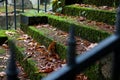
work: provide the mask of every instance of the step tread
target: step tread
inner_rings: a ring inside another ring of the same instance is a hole
[[[66,47],[68,43],[67,43],[69,35],[69,34],[63,31],[51,26],[52,25],[46,24],[43,24],[35,26],[37,30],[38,29],[40,32],[44,33],[42,34],[48,37],[53,39],[53,40],[65,45]],[[76,39],[76,50],[77,52],[75,53],[80,54],[86,51],[88,46],[91,46],[89,45],[94,43],[91,42],[86,40],[79,37],[75,37]]]
[[[98,21],[90,20],[85,17],[79,16],[71,16],[63,14],[59,14],[58,13],[54,14],[54,15],[64,19],[66,19],[67,22],[68,20],[73,22],[71,23],[76,23],[80,25],[87,25],[87,26],[95,29],[104,31],[110,33],[114,33],[115,31],[115,26],[114,25],[110,25],[106,23]]]

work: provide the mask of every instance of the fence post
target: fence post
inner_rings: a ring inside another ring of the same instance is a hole
[[[67,62],[68,66],[71,66],[75,64],[75,60],[76,46],[76,41],[74,35],[74,28],[75,27],[71,26],[69,32],[68,46],[68,48],[67,52],[68,50],[67,55]]]
[[[6,0],[5,2],[6,14],[6,28],[8,31],[8,9],[7,4],[8,6],[8,1]]]
[[[22,13],[24,13],[24,0],[22,0]]]
[[[14,0],[14,26],[16,30],[16,0]]]
[[[47,12],[47,0],[45,0],[45,12]]]
[[[113,68],[112,71],[113,69],[112,74],[112,80],[120,80],[120,72],[119,74],[120,70],[120,52],[119,48],[120,44],[120,41],[118,42],[119,46],[116,46],[114,51],[113,58],[113,66],[112,66]],[[115,23],[116,28],[116,32],[115,32],[120,38],[120,4],[117,10],[116,25]]]
[[[18,76],[17,78],[18,72],[18,70],[16,66],[15,53],[14,43],[11,41],[9,42],[10,52],[10,56],[9,60],[6,71],[7,76],[7,80],[19,80]]]
[[[0,2],[3,2],[5,0],[0,0]]]
[[[76,50],[76,41],[74,35],[74,27],[72,26],[70,26],[69,35],[68,44],[67,57],[67,66],[71,67],[75,65],[76,64],[75,60]],[[74,72],[73,71],[73,75],[70,76],[69,80],[75,80],[76,73]]]
[[[38,12],[39,14],[40,6],[40,0],[38,0]]]

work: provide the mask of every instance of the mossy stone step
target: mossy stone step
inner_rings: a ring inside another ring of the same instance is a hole
[[[116,20],[115,15],[116,17],[116,12],[115,11],[101,10],[96,9],[92,8],[81,7],[73,4],[74,5],[70,5],[63,7],[63,9],[62,13],[65,14],[75,16],[82,16],[87,18],[88,19],[102,22],[109,24],[114,25]]]
[[[90,26],[82,24],[76,23],[72,20],[64,18],[64,17],[54,15],[45,13],[34,14],[30,14],[30,16],[28,13],[24,13],[26,14],[21,15],[21,19],[22,17],[24,20],[25,16],[28,20],[28,22],[21,22],[21,26],[22,26],[26,27],[23,25],[28,25],[31,24],[31,21],[34,22],[36,24],[36,21],[35,21],[34,21],[35,17],[37,19],[38,16],[39,18],[37,22],[38,22],[42,23],[40,21],[45,17],[47,21],[45,21],[49,23],[48,24],[52,25],[52,26],[67,32],[69,31],[69,27],[72,26],[76,27],[75,28],[75,36],[77,36],[82,37],[82,38],[92,42],[98,42],[102,40],[111,35],[111,34],[105,31],[96,29]],[[33,16],[34,17],[33,21],[32,20]],[[21,21],[23,21],[22,19]],[[27,27],[29,26],[25,26]]]

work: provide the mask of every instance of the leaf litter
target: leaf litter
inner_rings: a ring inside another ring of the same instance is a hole
[[[30,58],[31,58],[36,62],[36,66],[38,66],[39,70],[39,71],[35,73],[47,73],[47,74],[53,71],[55,71],[66,65],[66,60],[64,59],[65,60],[60,59],[58,55],[57,54],[57,53],[53,55],[50,55],[48,49],[43,45],[39,43],[38,43],[34,40],[33,40],[31,36],[29,36],[19,29],[18,30],[17,28],[16,33],[20,35],[16,37],[17,42],[16,40],[16,42],[17,46],[21,47],[25,47],[24,55],[25,53],[26,57],[22,60],[24,61]],[[95,44],[88,41],[83,40],[79,38],[76,38],[77,43],[75,44],[78,45],[82,45],[80,48],[80,46],[77,48],[76,49],[77,52],[81,54],[83,52],[89,49],[92,49],[90,48],[89,47],[89,46]],[[55,28],[49,27],[51,26],[47,24],[47,25],[39,25],[39,29],[41,26],[44,27],[44,26],[47,27],[49,30],[50,28],[53,30],[49,32],[56,32],[55,36],[52,37],[58,36],[63,37],[65,38],[61,40],[64,40],[62,41],[67,47],[67,41],[66,41],[68,38],[68,33],[66,33]],[[27,75],[24,71],[24,70],[20,65],[18,62],[16,63],[20,70],[19,78],[21,78],[21,80],[29,80],[29,79]],[[79,74],[76,78],[76,80],[88,80],[88,78],[83,74]],[[10,34],[12,33],[10,32],[5,33],[9,35],[7,36],[11,36],[10,37],[15,35],[14,33]],[[9,49],[7,45],[8,44],[3,44],[3,46],[5,49]],[[54,33],[49,33],[49,36],[52,36],[53,34]],[[1,72],[0,74],[3,75],[4,75],[4,72]],[[92,47],[94,47],[93,45]],[[81,47],[81,51],[80,49]],[[3,78],[2,80],[4,80]]]
[[[47,74],[51,72],[55,71],[66,65],[66,60],[64,59],[65,60],[60,59],[59,54],[58,56],[56,52],[54,55],[50,55],[48,49],[49,48],[45,48],[47,47],[43,45],[39,43],[38,43],[34,40],[33,40],[31,36],[29,36],[23,32],[19,29],[18,31],[17,29],[17,34],[19,34],[19,37],[16,38],[17,42],[16,40],[16,45],[20,47],[25,47],[24,55],[25,53],[26,57],[22,60],[24,61],[30,58],[32,58],[36,64],[37,67],[38,65],[39,70],[35,73],[47,73]],[[89,43],[91,42],[80,39],[77,38],[77,44],[75,45],[80,45],[82,42],[82,45],[81,47],[83,46],[87,48],[86,49],[84,48],[85,50],[83,50],[81,49],[80,52],[81,53],[85,51],[86,51],[86,50],[89,45],[90,45],[95,43]],[[62,37],[68,37],[68,34],[58,30],[54,28],[50,27],[53,31],[50,32],[59,32],[61,33],[56,33],[56,36],[61,35]],[[76,79],[77,80],[88,80],[88,78],[83,74],[81,74],[77,76]],[[47,26],[47,27],[51,25],[46,24],[48,25],[41,25],[43,26]],[[54,35],[49,33],[49,37],[51,35],[51,36]],[[78,48],[80,48],[80,47],[78,47],[76,50],[79,51],[79,49]],[[63,42],[67,44],[65,40]],[[40,24],[39,26],[41,27]],[[64,38],[66,39],[68,38]]]

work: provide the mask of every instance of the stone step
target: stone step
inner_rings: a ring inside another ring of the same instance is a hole
[[[83,38],[89,41],[96,42],[98,42],[104,39],[110,35],[113,34],[113,33],[115,29],[115,27],[110,25],[104,24],[106,23],[92,21],[90,20],[83,20],[82,22],[81,18],[85,19],[86,18],[80,17],[64,16],[57,14],[59,15],[55,14],[43,13],[36,14],[36,17],[35,14],[24,13],[26,14],[22,15],[21,16],[21,25],[24,26],[20,28],[24,28],[27,25],[33,25],[41,23],[45,23],[45,24],[47,23],[61,30],[68,32],[69,30],[69,28],[71,25],[75,27],[75,36],[78,36]],[[87,33],[89,34],[84,34]]]
[[[103,22],[109,24],[114,25],[116,20],[115,15],[116,17],[116,8],[112,8],[105,10],[105,8],[104,9],[100,7],[93,7],[93,5],[86,5],[86,7],[79,4],[74,4],[72,5],[67,5],[64,7],[63,8],[62,13],[67,15],[78,16],[82,16],[87,18],[87,19]],[[102,6],[104,7],[106,6]]]

